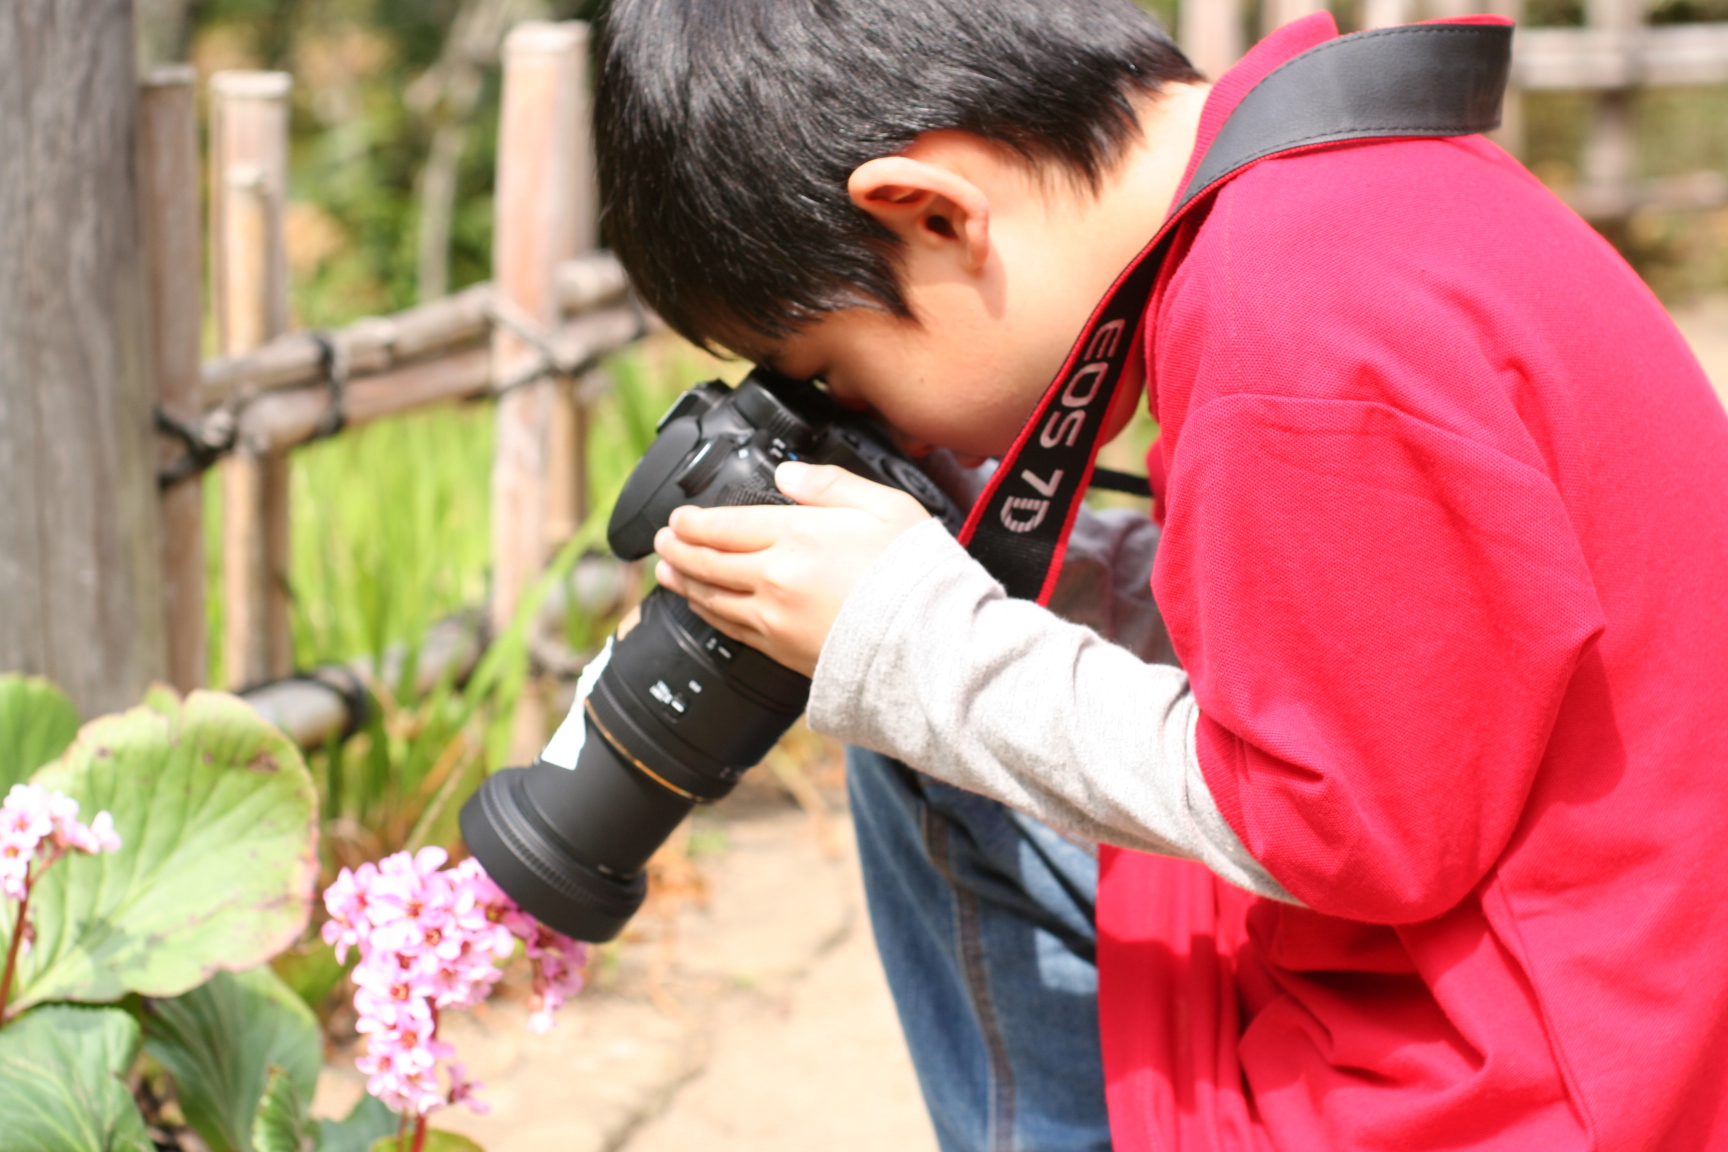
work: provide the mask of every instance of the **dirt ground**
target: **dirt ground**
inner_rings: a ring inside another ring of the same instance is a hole
[[[935,1145],[871,941],[838,765],[830,750],[806,736],[801,768],[758,769],[730,799],[700,820],[660,876],[660,895],[621,944],[608,948],[595,965],[594,986],[565,1008],[550,1035],[530,1035],[520,989],[473,1014],[455,1016],[446,1030],[473,1074],[485,1081],[488,1116],[453,1110],[438,1114],[437,1125],[466,1133],[492,1152],[933,1152]],[[1721,395],[1728,401],[1728,301],[1725,294],[1674,313]],[[315,1111],[324,1116],[344,1113],[362,1090],[350,1059],[337,1059],[325,1070]]]

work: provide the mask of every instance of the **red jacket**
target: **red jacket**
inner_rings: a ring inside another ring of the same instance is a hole
[[[1185,862],[1107,850],[1099,895],[1102,1030],[1116,1149],[1661,1149],[1728,1148],[1728,416],[1657,301],[1609,246],[1494,144],[1472,138],[1355,143],[1258,162],[1183,222],[1145,322],[1149,386],[1162,437],[1151,461],[1167,523],[1152,583],[1200,706],[1199,757],[1211,791],[1244,844],[1307,910],[1252,898]],[[1196,157],[1243,94],[1277,64],[1336,33],[1324,14],[1275,33],[1218,84],[1207,107]]]

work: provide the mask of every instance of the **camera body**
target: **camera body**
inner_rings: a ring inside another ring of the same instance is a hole
[[[923,472],[894,448],[872,421],[841,408],[811,384],[792,381],[758,367],[734,390],[715,380],[685,391],[657,424],[657,437],[622,489],[609,525],[608,540],[617,556],[630,561],[652,553],[654,535],[676,507],[794,503],[775,487],[774,468],[788,459],[839,466],[876,482],[905,490],[957,534],[964,516]]]
[[[646,861],[696,804],[723,798],[805,709],[810,680],[712,628],[680,597],[662,588],[645,598],[637,625],[612,638],[603,668],[536,764],[495,773],[463,807],[460,826],[469,848],[508,895],[544,924],[579,939],[597,942],[614,938],[642,903]],[[964,514],[864,416],[841,409],[815,387],[757,368],[735,390],[714,380],[684,392],[660,421],[655,439],[622,488],[609,525],[609,543],[624,560],[644,558],[675,508],[794,503],[775,486],[774,469],[787,459],[837,465],[880,483],[905,490],[956,533]]]

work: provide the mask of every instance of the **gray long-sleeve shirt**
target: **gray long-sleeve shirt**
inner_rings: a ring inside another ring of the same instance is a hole
[[[1013,598],[934,520],[909,530],[875,561],[849,596],[822,650],[812,687],[807,719],[815,730],[890,755],[940,780],[988,796],[1087,839],[1198,861],[1232,884],[1281,901],[1296,902],[1248,852],[1217,809],[1199,768],[1195,737],[1199,712],[1151,596],[1149,578],[1159,530],[1144,516],[1125,511],[1097,514],[1081,511],[1050,609]]]

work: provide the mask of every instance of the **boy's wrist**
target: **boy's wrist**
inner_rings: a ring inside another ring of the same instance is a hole
[[[807,720],[814,730],[845,739],[863,694],[869,690],[871,669],[885,640],[891,635],[904,612],[930,590],[932,572],[956,561],[976,568],[980,580],[995,585],[938,521],[933,519],[904,531],[860,576],[837,615],[820,652],[813,677]]]

